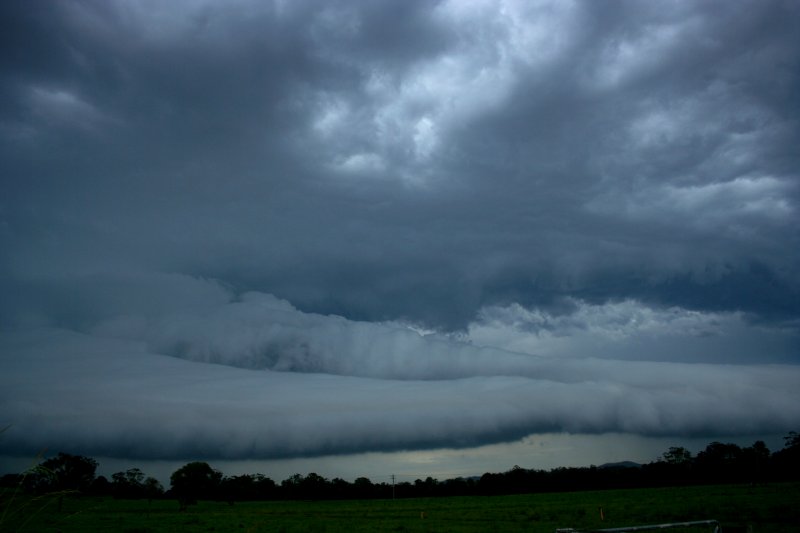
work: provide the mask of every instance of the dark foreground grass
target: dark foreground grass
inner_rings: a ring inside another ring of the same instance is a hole
[[[354,501],[290,502],[251,502],[234,504],[203,502],[181,513],[175,501],[122,501],[105,498],[64,496],[60,506],[56,498],[29,499],[17,497],[0,524],[0,531],[53,532],[109,531],[131,533],[186,531],[193,532],[348,532],[554,532],[558,527],[603,528],[717,518],[724,526],[750,526],[755,533],[800,532],[800,483],[758,486],[720,486],[565,493],[510,496]],[[685,531],[702,532],[711,528],[698,528]]]

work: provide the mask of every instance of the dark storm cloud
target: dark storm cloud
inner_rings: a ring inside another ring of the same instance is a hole
[[[446,328],[464,327],[484,305],[520,302],[527,306],[545,305],[564,295],[598,302],[623,297],[696,309],[745,311],[771,319],[798,317],[796,204],[798,39],[792,30],[797,8],[782,3],[678,4],[662,9],[638,3],[594,4],[369,3],[242,4],[225,9],[220,6],[65,2],[52,7],[8,5],[4,71],[7,202],[4,208],[6,235],[17,251],[6,264],[22,272],[64,256],[75,270],[115,268],[117,263],[217,277],[244,290],[255,288],[282,295],[304,308],[366,319],[404,318]]]
[[[726,432],[796,430],[797,414],[784,377],[795,378],[795,367],[759,367],[800,361],[800,260],[799,205],[800,8],[788,2],[426,2],[76,2],[4,2],[0,8],[0,321],[8,336],[3,345],[6,389],[0,399],[32,441],[67,436],[89,443],[107,420],[99,413],[84,433],[54,428],[116,386],[127,390],[113,406],[121,412],[156,389],[146,376],[165,368],[164,396],[148,395],[146,414],[123,417],[98,444],[106,453],[124,440],[126,424],[181,419],[162,451],[170,456],[200,431],[199,447],[235,456],[414,447],[497,441],[534,431]],[[81,386],[53,385],[50,399],[64,407],[53,415],[34,415],[35,371],[48,360],[80,360],[97,371],[74,377]],[[339,421],[352,432],[313,428],[327,399],[312,394],[319,381],[354,390]],[[401,433],[358,411],[383,386],[400,398]],[[241,441],[224,443],[194,418],[200,411],[229,412],[239,404],[243,414],[227,426]],[[262,446],[262,435],[239,433],[269,403],[286,440]],[[457,405],[412,416],[414,395],[434,405],[483,387],[498,391],[498,399]],[[209,380],[221,375],[218,406],[183,374]],[[591,420],[567,413],[574,396],[598,408]],[[241,378],[253,400],[224,389]],[[132,452],[159,456],[155,440]],[[747,385],[738,393],[721,385],[727,378]],[[637,398],[639,411],[621,402],[625,394]],[[129,365],[130,378],[113,371],[116,364]],[[292,414],[310,418],[286,429]],[[420,337],[406,326],[436,335]],[[41,420],[40,431],[24,421]]]

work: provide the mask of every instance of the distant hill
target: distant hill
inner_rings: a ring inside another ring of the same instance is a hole
[[[638,463],[630,461],[620,461],[622,462],[606,463],[601,465],[597,468],[609,469],[614,468],[641,468],[642,465]]]

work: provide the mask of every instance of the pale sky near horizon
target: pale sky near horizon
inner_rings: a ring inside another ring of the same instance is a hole
[[[199,458],[237,468],[263,461],[276,471],[326,466],[329,478],[371,463],[370,472],[419,461],[433,472],[481,474],[472,470],[653,459],[671,445],[766,441],[779,448],[781,436],[800,429],[800,5],[776,0],[687,2],[501,0],[381,1],[38,0],[0,2],[0,428],[0,455],[12,464],[45,448],[133,463],[176,464]]]
[[[683,446],[695,455],[711,443],[702,438],[647,437],[615,433],[598,435],[551,434],[532,435],[514,442],[485,445],[466,449],[437,449],[413,451],[371,452],[344,455],[265,460],[207,460],[210,466],[228,476],[262,474],[278,483],[296,474],[305,475],[315,473],[329,480],[340,478],[352,483],[357,477],[368,477],[374,484],[385,483],[390,484],[393,475],[397,483],[409,482],[430,477],[442,481],[459,477],[478,477],[486,473],[506,472],[516,466],[529,469],[548,470],[561,467],[585,467],[627,461],[645,464],[658,460],[671,446]],[[97,475],[103,475],[110,480],[113,473],[139,468],[147,476],[154,476],[168,489],[170,475],[185,464],[188,460],[172,460],[132,459],[100,456],[93,458],[98,462]],[[23,472],[42,460],[33,455],[24,457],[0,456],[0,473]],[[745,447],[751,446],[756,440],[763,439],[772,453],[784,447],[783,435],[760,435],[728,438],[723,440]]]

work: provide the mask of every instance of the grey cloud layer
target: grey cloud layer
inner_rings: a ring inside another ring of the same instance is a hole
[[[16,429],[0,445],[17,451],[65,441],[82,453],[119,451],[151,457],[198,453],[231,457],[276,456],[502,441],[535,431],[626,432],[699,435],[797,430],[800,349],[800,41],[798,4],[776,0],[691,3],[502,1],[236,2],[0,2],[0,377],[0,406]]]
[[[409,319],[436,327],[464,328],[484,305],[518,303],[528,307],[555,305],[564,295],[599,302],[622,297],[705,310],[741,310],[768,321],[798,319],[797,150],[798,39],[791,22],[799,17],[795,5],[773,2],[677,4],[666,10],[621,2],[612,5],[442,2],[243,4],[234,7],[66,2],[44,11],[3,6],[12,31],[5,33],[2,130],[6,199],[3,205],[4,271],[16,281],[101,272],[130,267],[211,276],[241,289],[271,292],[311,311],[332,312],[359,319]]]

